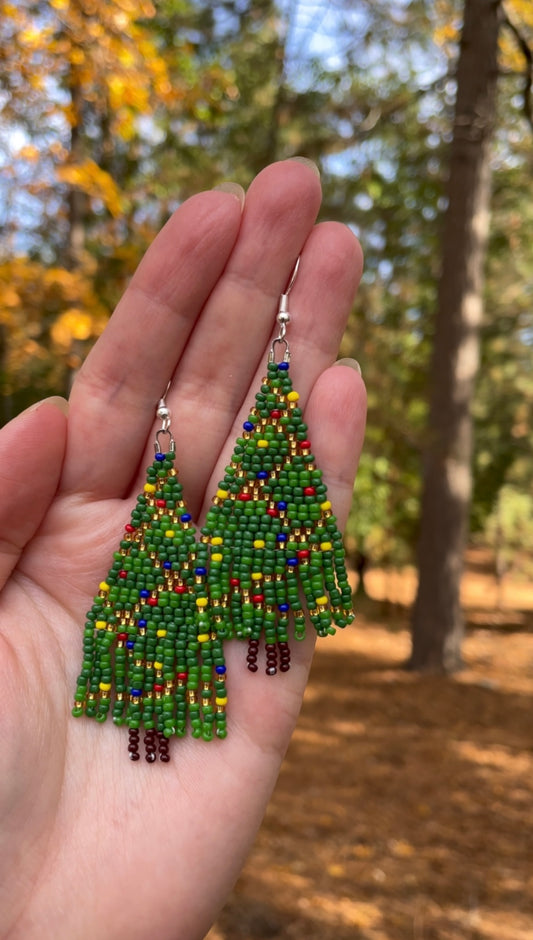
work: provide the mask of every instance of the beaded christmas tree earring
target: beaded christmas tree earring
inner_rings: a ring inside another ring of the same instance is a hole
[[[175,447],[170,428],[170,413],[163,396],[156,411],[163,424],[156,434],[154,463],[147,470],[147,481],[134,509],[106,580],[101,583],[85,622],[82,671],[78,678],[73,715],[90,717],[104,723],[111,708],[115,724],[129,726],[129,758],[139,760],[140,728],[144,728],[146,761],[169,761],[169,737],[185,735],[189,722],[193,736],[207,740],[226,737],[226,670],[221,640],[211,628],[207,581],[207,545],[196,540],[192,519],[185,506],[174,463]],[[161,438],[167,438],[167,453],[161,450]]]
[[[279,335],[272,341],[266,374],[218,488],[201,534],[209,549],[208,568],[208,588],[214,626],[219,636],[248,639],[247,669],[256,672],[261,637],[265,642],[267,675],[290,670],[289,628],[291,621],[296,641],[305,638],[305,607],[319,637],[335,633],[335,627],[344,627],[353,620],[350,588],[346,572],[342,536],[337,527],[321,472],[317,467],[299,403],[289,375],[290,352],[285,330],[290,319],[287,300],[298,270],[299,258],[285,292],[281,296],[278,315]],[[281,361],[275,361],[278,346],[284,348]]]

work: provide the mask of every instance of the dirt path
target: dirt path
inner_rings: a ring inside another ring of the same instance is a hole
[[[408,675],[400,668],[409,648],[405,617],[401,612],[388,630],[378,625],[379,604],[369,603],[355,627],[319,645],[300,720],[256,844],[233,894],[207,940],[358,940],[533,940],[533,611],[526,609],[497,616],[482,604],[487,594],[476,590],[469,614],[472,626],[465,644],[466,670],[454,679],[431,679]]]

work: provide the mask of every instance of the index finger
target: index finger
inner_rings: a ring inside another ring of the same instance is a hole
[[[241,207],[234,195],[217,190],[194,195],[177,210],[156,238],[140,265],[104,332],[89,355],[75,381],[70,398],[69,435],[61,488],[62,492],[81,492],[102,498],[122,495],[127,488],[141,456],[154,416],[154,404],[160,397],[204,305],[225,266],[238,234],[241,218]]]

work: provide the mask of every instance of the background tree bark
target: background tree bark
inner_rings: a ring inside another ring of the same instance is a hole
[[[419,552],[419,586],[413,614],[411,668],[427,671],[451,672],[461,667],[461,646],[464,628],[460,599],[460,587],[472,489],[472,424],[471,405],[479,359],[479,339],[483,304],[484,268],[489,227],[490,193],[490,144],[495,121],[499,19],[499,0],[465,0],[463,29],[458,67],[454,131],[451,149],[447,207],[442,246],[442,259],[432,365],[428,438],[424,461],[424,475]]]

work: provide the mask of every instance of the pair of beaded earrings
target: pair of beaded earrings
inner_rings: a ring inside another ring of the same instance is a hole
[[[289,320],[288,297],[298,270],[299,258],[285,292],[281,296],[278,314],[279,334],[271,343],[267,371],[198,536],[186,506],[175,466],[175,446],[164,396],[156,409],[162,424],[155,436],[155,457],[106,579],[101,582],[85,622],[82,669],[77,681],[73,716],[85,715],[104,723],[111,708],[114,723],[129,727],[129,757],[139,761],[140,731],[144,729],[145,760],[169,762],[169,738],[184,736],[189,728],[194,738],[226,738],[227,688],[223,641],[235,638],[247,641],[247,667],[256,673],[262,638],[265,644],[267,676],[290,670],[289,629],[297,641],[305,637],[305,608],[318,635],[324,637],[354,620],[342,540],[320,470],[316,466],[301,408],[289,375],[290,353],[285,334]],[[275,360],[277,346],[283,347],[281,362]]]

